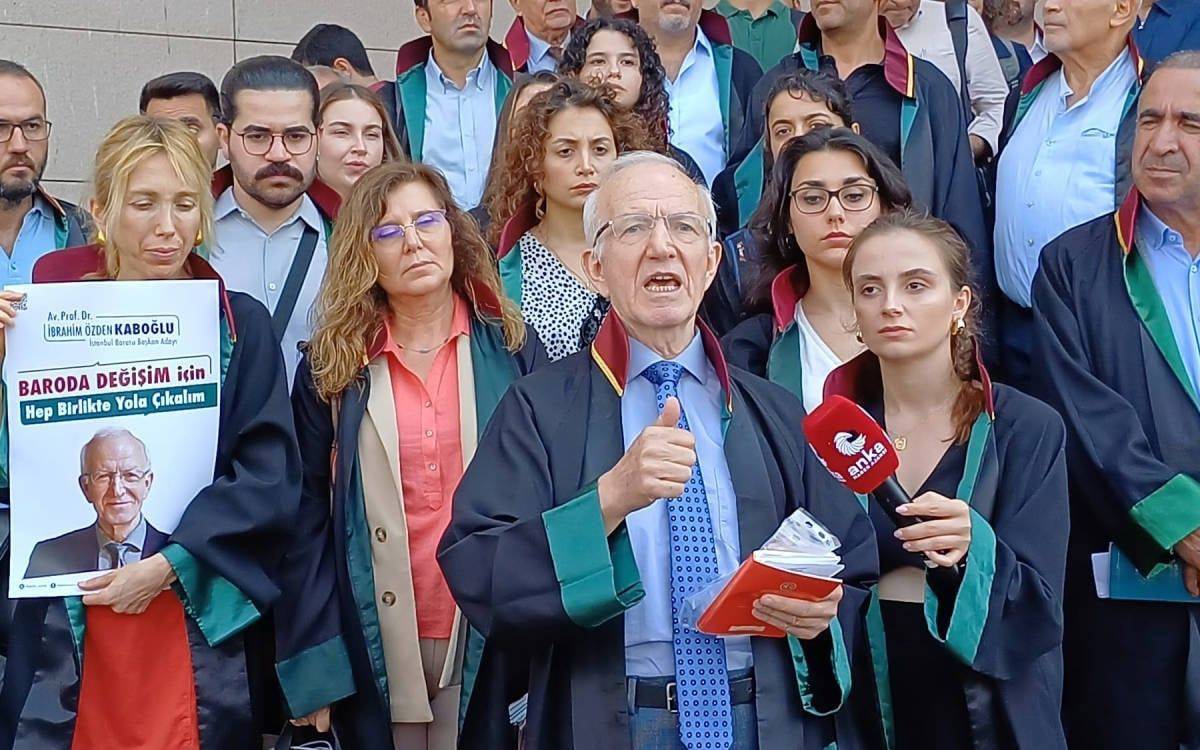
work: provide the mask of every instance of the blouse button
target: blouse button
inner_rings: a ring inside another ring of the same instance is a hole
[[[380,527],[375,530],[375,536],[378,542],[386,542],[387,538],[387,531],[382,527]]]
[[[388,591],[383,593],[381,599],[383,604],[390,607],[395,604],[396,598],[395,593]]]

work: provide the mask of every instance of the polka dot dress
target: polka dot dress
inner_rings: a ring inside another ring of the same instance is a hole
[[[679,710],[678,718],[681,742],[690,750],[729,750],[733,741],[733,722],[724,644],[721,639],[692,630],[681,623],[679,615],[685,598],[719,576],[714,533],[706,493],[697,462],[680,498],[668,502],[671,551],[672,635]],[[655,386],[657,405],[660,413],[669,397],[678,397],[677,387],[684,368],[676,362],[659,361],[648,368],[641,374]],[[689,429],[686,415],[681,413],[679,428]]]
[[[536,331],[551,360],[555,361],[574,353],[590,343],[593,332],[584,341],[584,330],[592,328],[589,323],[598,308],[604,306],[605,301],[582,284],[551,251],[527,231],[518,241],[522,264],[522,311],[525,319]]]

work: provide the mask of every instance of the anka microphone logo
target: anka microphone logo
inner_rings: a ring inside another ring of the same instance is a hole
[[[859,433],[842,431],[837,433],[834,438],[834,445],[837,451],[844,456],[853,456],[861,452],[866,444],[866,436]]]

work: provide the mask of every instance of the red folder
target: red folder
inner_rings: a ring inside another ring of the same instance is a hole
[[[753,602],[766,593],[810,601],[822,600],[842,584],[839,579],[813,575],[786,570],[759,562],[752,556],[744,561],[727,584],[703,613],[697,623],[697,628],[702,632],[713,635],[748,635],[780,638],[786,635],[783,631],[755,617],[752,612]]]

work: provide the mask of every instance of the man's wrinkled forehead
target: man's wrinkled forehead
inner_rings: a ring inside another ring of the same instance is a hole
[[[605,200],[603,204],[608,218],[631,213],[665,214],[682,212],[705,213],[700,203],[700,194],[693,182],[679,170],[663,164],[647,163],[629,166],[609,178],[603,187]]]
[[[103,437],[93,441],[87,446],[86,455],[86,463],[90,465],[115,461],[124,464],[130,464],[138,466],[144,466],[149,463],[149,458],[141,443],[132,437],[123,435],[116,435]]]

